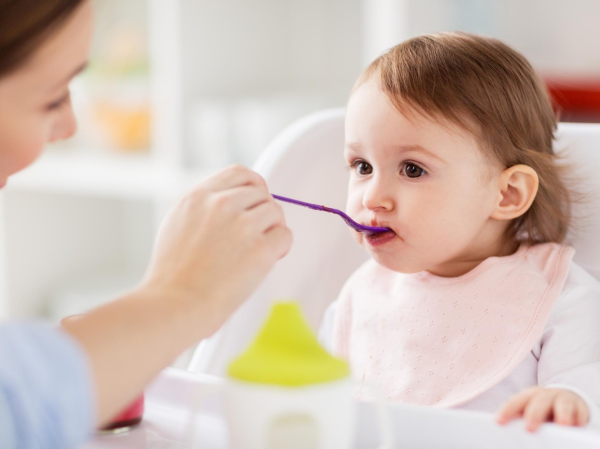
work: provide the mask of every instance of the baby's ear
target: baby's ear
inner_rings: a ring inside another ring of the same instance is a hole
[[[499,220],[510,220],[522,216],[530,207],[534,200],[538,190],[539,184],[539,177],[534,169],[526,165],[515,165],[504,170],[499,177],[499,189],[498,202],[491,218]]]

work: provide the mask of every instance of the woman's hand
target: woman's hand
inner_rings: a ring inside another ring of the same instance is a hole
[[[80,317],[63,323],[63,328],[78,340],[88,357],[93,375],[96,397],[98,424],[102,425],[138,396],[145,385],[187,348],[213,333],[258,285],[278,259],[287,253],[291,245],[291,232],[286,226],[282,210],[269,194],[264,180],[257,174],[240,166],[233,166],[202,182],[178,203],[165,220],[159,234],[152,260],[141,286],[120,298]]]
[[[499,424],[505,424],[515,418],[524,417],[527,430],[533,432],[537,430],[542,423],[548,421],[567,426],[585,426],[589,420],[589,409],[581,397],[569,390],[539,387],[534,387],[525,390],[515,395],[504,404],[499,411],[497,417]]]
[[[230,167],[200,183],[179,202],[166,218],[161,228],[151,263],[142,288],[169,297],[183,298],[193,310],[204,315],[200,322],[207,324],[209,333],[217,329],[229,316],[256,288],[276,262],[289,251],[292,240],[291,231],[287,228],[281,206],[271,197],[262,176],[240,165]]]

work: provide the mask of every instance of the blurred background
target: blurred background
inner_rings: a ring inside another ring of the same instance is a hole
[[[135,285],[143,274],[160,221],[182,191],[195,182],[230,163],[239,162],[251,166],[264,148],[282,128],[301,116],[320,109],[343,106],[356,77],[369,62],[387,48],[407,38],[427,32],[463,30],[498,37],[525,54],[547,82],[563,121],[600,121],[600,26],[600,0],[96,0],[97,16],[96,38],[89,70],[73,82],[73,101],[81,123],[75,139],[51,147],[37,164],[11,179],[8,188],[0,194],[0,319],[40,316],[56,321],[65,316],[84,312]]]

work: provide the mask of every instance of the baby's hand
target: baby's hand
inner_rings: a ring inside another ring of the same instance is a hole
[[[538,387],[532,387],[515,395],[506,402],[500,409],[497,416],[498,424],[505,424],[515,418],[524,417],[527,430],[533,432],[537,430],[542,423],[548,421],[567,426],[585,426],[589,419],[589,409],[581,397],[569,390]]]

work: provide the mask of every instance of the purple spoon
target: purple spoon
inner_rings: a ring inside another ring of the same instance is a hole
[[[336,214],[342,217],[346,224],[358,232],[362,232],[366,235],[370,236],[392,231],[390,228],[384,227],[373,227],[359,224],[353,220],[346,214],[340,210],[301,201],[273,194],[272,196],[276,199],[282,201],[316,210]]]

